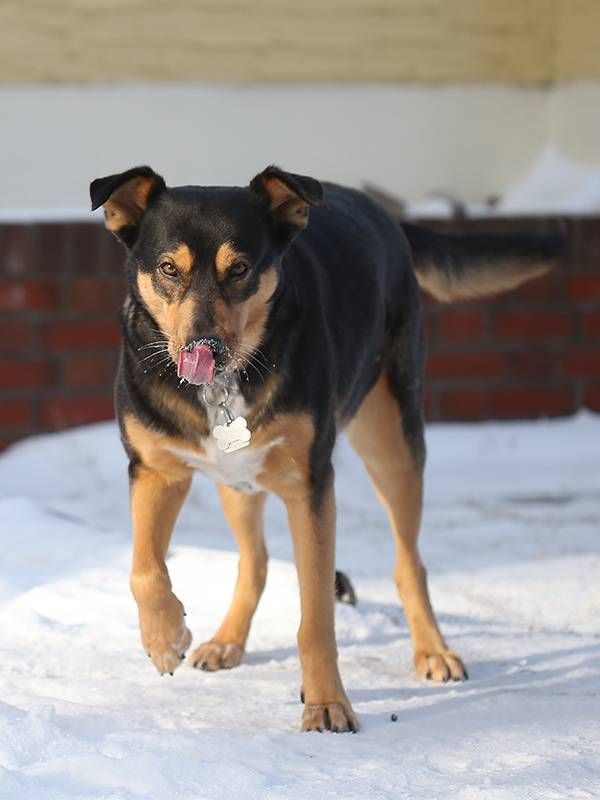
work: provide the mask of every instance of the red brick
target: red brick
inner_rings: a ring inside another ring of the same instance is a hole
[[[108,275],[112,274],[124,281],[125,273],[124,263],[125,259],[125,249],[106,228],[99,219],[97,222],[72,224],[69,229],[70,261],[70,270],[75,274],[91,276],[104,274]]]
[[[456,340],[473,340],[481,339],[484,333],[484,319],[481,310],[469,310],[467,311],[449,311],[442,313],[440,321],[440,334],[443,339]]]
[[[600,337],[600,311],[585,313],[582,317],[584,335],[591,338]]]
[[[44,310],[57,308],[58,300],[58,285],[45,281],[26,280],[24,281],[6,281],[0,282],[0,309],[5,311],[28,310]]]
[[[46,324],[42,329],[40,339],[41,344],[46,348],[52,351],[58,351],[75,350],[85,348],[114,348],[120,343],[120,330],[117,321],[101,320],[103,321],[64,321]]]
[[[99,396],[73,396],[41,399],[40,416],[41,424],[44,429],[61,429],[71,426],[112,419],[114,415],[112,395],[108,394]]]
[[[486,414],[486,394],[482,391],[457,389],[459,390],[445,391],[440,393],[440,404],[441,414],[443,419],[457,420],[478,420],[484,418]]]
[[[558,358],[556,354],[546,351],[538,351],[522,350],[510,354],[510,359],[511,371],[514,375],[519,377],[540,378],[547,378],[553,375],[557,368]]]
[[[32,226],[20,224],[0,225],[0,273],[4,275],[19,276],[29,274],[32,269],[32,243],[31,238]]]
[[[563,359],[562,364],[562,368],[565,374],[572,376],[596,376],[600,377],[600,348],[585,350],[586,349],[571,350]]]
[[[552,337],[567,337],[572,331],[573,326],[571,314],[564,313],[499,313],[494,316],[492,323],[492,328],[494,335],[507,338]]]
[[[31,270],[38,273],[56,277],[61,276],[68,272],[70,267],[70,259],[69,232],[73,223],[45,223],[34,225],[33,248]]]
[[[600,274],[579,274],[569,277],[567,284],[567,294],[569,299],[575,301],[591,301],[600,300]]]
[[[43,361],[26,358],[21,359],[3,358],[0,361],[0,387],[13,389],[24,388],[35,388],[48,387],[54,385],[55,371],[50,363]]]
[[[559,301],[564,300],[565,294],[565,276],[556,271],[539,277],[511,292],[509,301],[511,305],[526,303],[547,303],[550,301]]]
[[[65,364],[64,371],[64,377],[65,385],[72,387],[112,387],[116,366],[116,359],[108,355],[89,355],[87,356],[75,356],[69,357]]]
[[[22,427],[30,425],[33,420],[33,404],[31,399],[0,399],[0,428],[7,429]]]
[[[581,268],[597,269],[600,264],[600,218],[596,215],[588,218],[583,217],[576,220],[576,226],[578,230],[574,231],[572,256],[573,262]]]
[[[504,354],[495,352],[487,353],[463,353],[442,354],[438,352],[430,355],[427,367],[427,374],[431,377],[501,377],[507,372],[507,359]]]
[[[592,384],[585,387],[583,397],[583,405],[593,411],[600,412],[600,383]]]
[[[429,344],[433,343],[437,338],[438,322],[438,314],[433,309],[429,308],[428,309],[424,309],[423,320],[424,329],[426,340]]]
[[[122,304],[125,292],[124,282],[120,280],[87,277],[73,280],[70,285],[68,307],[73,310],[96,311],[111,311],[116,312]]]
[[[7,319],[0,321],[0,353],[13,353],[29,349],[34,344],[34,327],[30,322],[20,319]]]
[[[493,417],[510,418],[562,415],[572,413],[575,409],[574,394],[572,388],[548,388],[533,387],[529,388],[498,389],[490,392],[490,412]]]

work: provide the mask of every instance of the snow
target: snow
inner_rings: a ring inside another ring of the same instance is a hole
[[[496,211],[501,214],[540,214],[555,213],[588,214],[600,211],[600,167],[576,161],[565,156],[553,145],[547,145],[539,155],[528,174],[519,182],[506,191],[498,204]]]
[[[530,168],[520,181],[511,186],[492,204],[464,204],[463,211],[471,218],[522,215],[590,215],[600,213],[600,166],[575,160],[565,155],[553,144],[548,144],[538,154]],[[456,212],[452,201],[461,201],[460,196],[454,198],[453,193],[433,192],[408,205],[407,212],[411,218],[438,219],[452,218]]]
[[[431,426],[428,435],[427,493],[422,542],[433,598],[445,635],[469,665],[470,680],[464,684],[432,685],[415,678],[405,622],[390,578],[393,548],[387,524],[355,457],[342,440],[336,456],[339,509],[338,566],[352,576],[359,598],[359,606],[336,609],[341,671],[364,730],[357,735],[298,734],[300,676],[295,643],[298,614],[297,586],[283,509],[275,500],[267,506],[267,527],[271,561],[267,588],[255,620],[245,662],[236,670],[206,674],[183,665],[173,677],[160,677],[143,653],[138,637],[135,605],[128,591],[129,533],[125,463],[114,424],[103,424],[27,440],[0,457],[0,526],[3,548],[0,576],[0,796],[2,800],[259,799],[326,797],[484,800],[600,798],[600,447],[600,417],[581,412],[576,418],[554,421]],[[176,592],[184,602],[196,644],[211,636],[227,605],[236,570],[236,556],[212,484],[198,476],[174,537],[169,565]]]

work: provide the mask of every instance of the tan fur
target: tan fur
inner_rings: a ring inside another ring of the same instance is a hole
[[[142,442],[135,424],[130,421],[129,428],[137,442],[137,447],[146,452],[154,463],[163,465],[162,469],[139,464],[131,486],[131,509],[133,525],[133,554],[130,585],[138,607],[142,643],[160,672],[174,672],[191,642],[191,635],[183,620],[183,606],[173,592],[165,563],[166,554],[175,521],[189,490],[192,474],[178,465],[172,470],[173,463],[155,450],[154,443]]]
[[[183,480],[191,475],[191,470],[178,458],[170,451],[181,449],[191,450],[201,457],[205,454],[202,447],[185,439],[170,436],[147,427],[134,416],[129,414],[125,416],[123,424],[128,442],[143,465],[158,472],[170,476],[174,481]]]
[[[104,205],[105,221],[106,228],[116,233],[123,227],[136,224],[141,218],[147,206],[149,194],[155,182],[151,177],[137,176],[128,181],[114,191]]]
[[[269,302],[277,289],[278,281],[276,268],[272,268],[263,273],[260,280],[258,291],[246,301],[246,322],[239,335],[239,340],[245,350],[249,348],[253,350],[260,346],[263,336],[269,312]]]
[[[506,268],[501,271],[491,266],[487,269],[483,266],[472,272],[466,271],[459,276],[445,273],[434,266],[426,263],[417,265],[415,271],[419,286],[440,302],[451,302],[478,298],[492,295],[515,288],[532,279],[547,273],[551,268],[550,264],[536,263],[525,264],[520,262],[512,269]]]
[[[277,288],[278,278],[276,269],[272,267],[261,275],[257,291],[244,302],[233,304],[229,304],[220,298],[215,301],[215,316],[218,329],[233,353],[238,353],[237,360],[238,367],[246,366],[251,359],[249,354],[259,347],[262,340],[269,312],[269,301]],[[268,374],[271,369],[270,365],[261,365],[260,358],[254,367],[264,374]]]
[[[225,242],[219,246],[215,258],[215,268],[218,278],[224,278],[230,267],[237,261],[244,257],[244,254],[237,251],[231,242]]]
[[[184,269],[192,269],[194,257],[189,248],[183,245],[175,251],[164,254],[164,259],[169,258],[183,271],[184,280],[180,286],[164,283],[169,293],[165,297],[156,291],[155,280],[161,280],[145,272],[138,272],[137,279],[138,289],[142,300],[168,340],[168,350],[174,362],[178,359],[179,352],[194,336],[194,320],[201,300],[192,294],[183,296],[189,282],[185,280]],[[269,312],[269,301],[276,290],[278,281],[277,272],[274,267],[262,273],[257,291],[244,302],[231,304],[218,297],[214,302],[216,325],[216,334],[220,335],[233,353],[240,351],[237,357],[238,368],[247,365],[250,359],[250,353],[260,346]],[[268,373],[270,366],[257,364],[256,368],[263,373]]]
[[[309,491],[309,458],[314,435],[314,426],[312,418],[307,414],[286,414],[276,418],[256,431],[253,439],[257,447],[280,439],[280,443],[269,450],[263,468],[258,479],[261,485],[267,490],[275,493],[286,502],[290,499],[294,499]]]
[[[264,188],[269,196],[271,209],[278,212],[278,216],[299,227],[304,228],[308,222],[309,214],[309,207],[307,202],[300,197],[281,180],[274,177],[262,178]]]
[[[358,722],[346,695],[338,669],[334,625],[335,502],[332,476],[330,483],[324,490],[319,509],[311,508],[308,485],[303,492],[287,493],[286,505],[293,544],[300,589],[301,619],[298,636],[305,706],[302,723],[302,730],[325,730],[328,716],[339,731],[359,729]]]
[[[323,490],[322,504],[318,509],[312,508],[309,458],[314,435],[314,426],[311,417],[305,413],[280,416],[257,431],[255,438],[258,446],[267,441],[282,440],[268,452],[259,483],[268,491],[272,491],[282,499],[286,506],[294,547],[295,559],[299,577],[302,613],[298,639],[306,704],[303,721],[303,730],[324,728],[327,713],[340,730],[358,729],[358,723],[345,693],[338,670],[334,628],[334,580],[335,506],[333,480]]]
[[[155,291],[152,275],[138,271],[137,279],[138,289],[144,303],[161,329],[169,340],[168,350],[175,362],[178,358],[179,352],[194,336],[194,319],[198,300],[192,296],[182,296],[186,286],[172,287],[169,297],[163,297]]]
[[[190,659],[191,663],[212,671],[221,668],[230,668],[239,664],[242,658],[252,619],[265,584],[267,564],[267,553],[263,532],[263,513],[266,497],[266,493],[246,494],[221,484],[219,491],[225,517],[236,539],[239,550],[239,571],[232,602],[225,618],[212,639],[196,648]]]
[[[209,430],[207,418],[205,414],[185,401],[175,389],[164,383],[160,382],[151,384],[148,390],[157,408],[165,410],[176,419],[178,424],[187,440],[196,441],[209,435]]]
[[[417,543],[421,519],[422,501],[422,467],[415,460],[405,437],[401,414],[389,387],[387,376],[382,375],[362,404],[348,428],[350,442],[363,460],[378,496],[388,514],[396,545],[396,561],[394,574],[413,642],[415,666],[419,675],[443,682],[450,677],[457,679],[464,677],[465,672],[460,658],[448,649],[438,627],[429,598],[425,571],[418,552]]]
[[[192,271],[195,259],[195,256],[189,247],[185,244],[180,244],[177,248],[172,251],[167,252],[158,259],[159,263],[165,261],[171,261],[178,268],[180,275],[184,278],[188,278]]]

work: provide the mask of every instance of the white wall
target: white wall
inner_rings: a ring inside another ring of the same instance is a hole
[[[145,162],[164,174],[168,183],[243,184],[268,163],[275,162],[287,169],[354,185],[369,181],[412,201],[433,190],[447,190],[472,203],[499,193],[523,177],[550,139],[569,150],[569,155],[600,163],[600,85],[563,87],[557,89],[485,87],[335,86],[226,87],[163,84],[159,85],[0,88],[0,213],[3,217],[87,212],[89,180]]]

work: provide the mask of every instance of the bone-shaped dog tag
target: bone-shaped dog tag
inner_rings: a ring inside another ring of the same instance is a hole
[[[226,453],[230,453],[243,448],[249,445],[251,437],[251,433],[247,426],[247,420],[243,417],[239,416],[224,425],[217,425],[213,430],[213,435],[216,440],[218,449]]]

